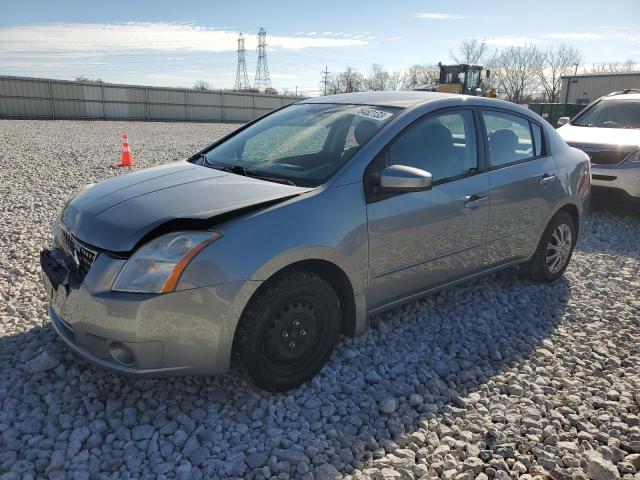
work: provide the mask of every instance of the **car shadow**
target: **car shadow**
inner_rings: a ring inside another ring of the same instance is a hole
[[[271,472],[301,477],[305,468],[268,458],[275,448],[301,450],[315,466],[329,462],[341,473],[350,473],[353,467],[364,468],[405,441],[419,426],[419,421],[433,419],[446,424],[469,409],[467,397],[473,392],[485,390],[495,376],[527,359],[556,329],[572,291],[569,279],[563,278],[553,284],[537,285],[517,276],[517,269],[511,269],[447,290],[371,318],[369,330],[357,338],[342,338],[328,364],[315,379],[295,390],[280,394],[256,391],[235,371],[215,378],[197,377],[157,379],[140,379],[120,376],[89,364],[70,352],[48,325],[0,340],[0,385],[7,386],[0,394],[2,438],[5,451],[17,451],[17,459],[33,460],[47,440],[23,426],[36,417],[49,436],[67,437],[60,432],[85,425],[109,446],[110,457],[119,456],[124,460],[106,466],[101,461],[85,463],[93,476],[109,467],[129,471],[136,476],[152,471],[158,461],[178,464],[188,457],[204,477],[245,476],[251,472],[245,461],[255,466],[269,465]],[[57,367],[31,375],[24,364],[44,347],[61,363]],[[133,441],[128,432],[143,424],[154,425],[154,434]],[[193,445],[205,448],[203,458],[193,459]],[[504,384],[505,394],[524,395],[517,388]]]

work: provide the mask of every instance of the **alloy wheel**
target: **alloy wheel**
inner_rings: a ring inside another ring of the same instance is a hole
[[[560,271],[566,264],[571,254],[573,243],[572,235],[570,227],[563,223],[555,228],[549,239],[547,246],[545,259],[546,267],[551,274],[554,274]]]

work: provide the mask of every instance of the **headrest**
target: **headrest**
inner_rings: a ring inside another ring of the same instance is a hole
[[[362,145],[372,138],[376,133],[378,129],[377,125],[371,120],[365,120],[360,122],[355,126],[354,131],[354,136],[358,145]]]

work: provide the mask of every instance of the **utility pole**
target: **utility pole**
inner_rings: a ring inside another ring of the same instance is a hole
[[[249,82],[246,67],[245,45],[245,41],[242,33],[240,33],[237,42],[238,42],[237,55],[237,70],[235,84],[235,90],[238,91],[244,90],[249,88]]]
[[[327,93],[327,88],[329,79],[329,75],[328,68],[325,64],[325,70],[322,72],[321,73],[323,74],[323,78],[322,81],[324,85],[324,94],[326,97]]]
[[[271,90],[271,84],[269,70],[267,62],[267,54],[266,50],[267,46],[266,39],[266,31],[261,27],[258,33],[258,44],[257,48],[258,56],[258,60],[254,83],[255,88],[260,91]]]

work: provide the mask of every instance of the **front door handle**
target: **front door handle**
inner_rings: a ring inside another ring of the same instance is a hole
[[[543,188],[545,188],[549,186],[557,179],[557,175],[551,174],[546,173],[540,178],[539,183]]]
[[[464,213],[468,213],[479,208],[489,197],[481,195],[475,194],[474,195],[463,197],[464,201]]]

